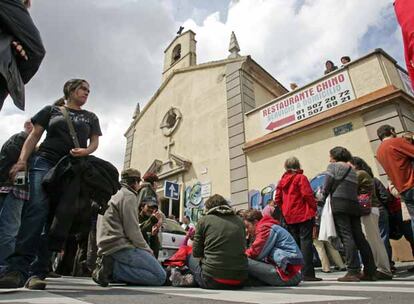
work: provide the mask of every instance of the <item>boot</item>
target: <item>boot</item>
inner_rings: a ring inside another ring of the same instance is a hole
[[[97,258],[96,264],[96,268],[94,270],[92,274],[92,277],[95,283],[96,283],[102,287],[107,287],[110,281],[111,275],[112,277],[113,265],[113,258],[110,256],[102,256]]]

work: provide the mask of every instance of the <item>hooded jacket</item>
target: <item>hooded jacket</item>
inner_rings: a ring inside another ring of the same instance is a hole
[[[275,199],[275,203],[280,206],[283,215],[287,224],[294,224],[307,221],[315,217],[317,208],[317,203],[314,197],[313,191],[307,178],[303,173],[302,169],[297,171],[288,171],[284,173],[276,189]]]
[[[358,181],[356,171],[350,168],[348,164],[341,162],[335,162],[328,165],[325,182],[323,188],[323,201],[325,201],[328,196],[331,195],[331,206],[333,214],[340,214],[342,213],[354,216],[361,216],[358,200]]]
[[[281,227],[277,221],[266,214],[257,224],[255,230],[255,239],[250,248],[246,249],[246,254],[249,258],[269,263],[275,264],[276,268],[282,279],[289,279],[298,273],[302,268],[304,263],[302,254],[293,237],[285,229]]]
[[[139,248],[151,252],[151,251],[142,234],[139,228],[138,205],[136,192],[132,189],[124,184],[121,189],[114,195],[113,195],[108,203],[108,209],[106,210],[104,215],[99,215],[97,225],[97,235],[98,255],[110,255],[120,250],[127,248]]]
[[[198,221],[194,238],[193,247],[193,256],[197,258],[202,258],[202,274],[215,279],[238,280],[243,281],[247,279],[248,271],[248,265],[247,258],[245,254],[245,228],[241,219],[236,215],[230,206],[223,205],[208,210],[207,214]]]
[[[23,5],[21,0],[2,0],[0,3],[0,111],[6,97],[9,93],[18,109],[24,110],[25,104],[25,97],[24,86],[36,73],[45,55],[45,50],[38,30],[34,24],[27,10]],[[23,47],[29,60],[25,60],[14,53],[11,45],[12,41],[18,41]]]

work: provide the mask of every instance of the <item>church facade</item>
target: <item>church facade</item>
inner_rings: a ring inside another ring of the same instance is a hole
[[[289,93],[289,91],[249,56],[240,56],[236,37],[232,34],[228,58],[222,60],[197,64],[195,33],[188,31],[176,37],[166,49],[161,86],[141,111],[136,113],[132,122],[125,134],[127,141],[124,167],[134,167],[143,172],[155,172],[160,177],[159,194],[163,196],[163,181],[171,181],[180,184],[180,199],[174,202],[172,213],[181,218],[185,213],[196,220],[203,205],[203,201],[212,194],[218,193],[229,199],[235,208],[245,208],[249,205],[262,208],[273,195],[274,186],[284,171],[283,165],[286,158],[293,155],[299,158],[306,175],[310,178],[325,170],[329,160],[329,149],[338,145],[347,147],[354,155],[362,157],[372,166],[374,173],[386,180],[384,172],[375,159],[375,152],[379,142],[376,136],[376,130],[379,125],[386,123],[393,125],[399,134],[414,130],[413,94],[407,82],[407,74],[389,55],[379,49],[358,59],[339,69]],[[161,200],[163,212],[169,213],[167,200]]]

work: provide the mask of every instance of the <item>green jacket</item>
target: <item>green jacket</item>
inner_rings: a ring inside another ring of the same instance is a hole
[[[371,194],[372,206],[373,207],[379,207],[380,203],[376,195],[376,193],[374,184],[374,180],[366,171],[362,170],[357,170],[358,188],[358,194]]]
[[[247,257],[245,254],[245,228],[242,221],[229,206],[220,206],[210,209],[198,222],[194,238],[193,247],[193,256],[202,259],[202,270],[204,275],[214,278],[221,279],[226,279],[243,280],[247,279],[248,272],[247,268],[248,266]]]

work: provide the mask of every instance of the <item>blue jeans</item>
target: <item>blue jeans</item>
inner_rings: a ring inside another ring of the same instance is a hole
[[[22,208],[23,210],[24,200],[15,197],[12,191],[7,194],[0,194],[1,207],[0,212],[0,265],[4,265],[7,257],[14,253],[15,249],[16,238],[18,234],[21,222]]]
[[[49,207],[49,203],[47,195],[43,189],[42,184],[43,177],[52,167],[54,164],[40,156],[35,156],[31,158],[29,167],[30,199],[25,204],[21,220],[20,230],[17,237],[14,255],[9,256],[6,260],[7,271],[19,271],[25,280],[29,277],[30,266],[34,261],[42,244],[44,245],[46,241],[41,242],[41,235],[46,223]],[[48,256],[39,255],[41,264],[47,264]],[[31,273],[34,274],[44,276],[46,273]],[[47,271],[45,268],[42,272]]]
[[[390,242],[389,233],[390,233],[389,222],[389,216],[388,212],[385,208],[381,208],[380,210],[379,223],[379,228],[381,237],[384,243],[387,254],[390,262],[392,262],[392,250]]]
[[[401,193],[400,194],[404,201],[406,205],[411,218],[411,224],[413,232],[414,234],[414,188],[412,188],[408,190]]]
[[[114,260],[113,269],[113,279],[117,282],[123,282],[137,285],[154,286],[162,286],[166,280],[166,273],[160,264],[155,258],[155,257],[145,250],[136,248],[126,248],[114,253],[111,255]]]

